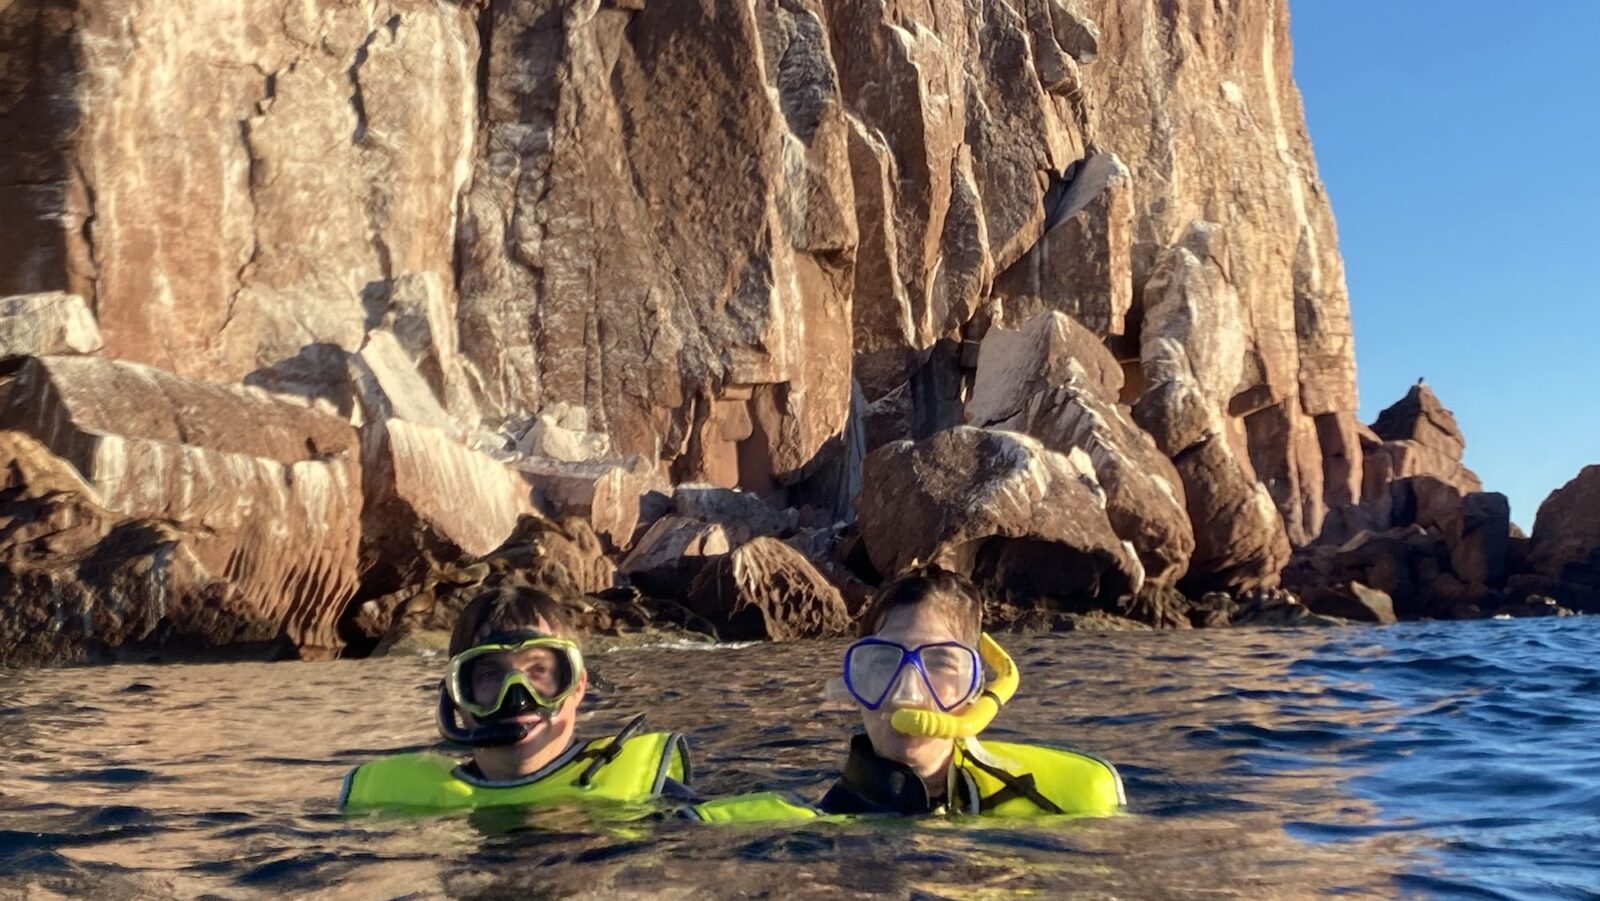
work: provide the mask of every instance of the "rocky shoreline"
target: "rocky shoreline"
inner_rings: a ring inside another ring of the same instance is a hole
[[[1367,428],[1357,421],[1353,337],[1336,232],[1293,85],[1285,4],[1036,0],[867,5],[839,0],[707,4],[678,0],[372,0],[368,2],[17,0],[0,8],[0,209],[0,410],[0,665],[202,655],[331,657],[380,653],[447,626],[471,588],[499,578],[568,582],[589,599],[580,619],[596,633],[662,629],[756,640],[844,634],[877,581],[917,562],[968,572],[991,594],[995,622],[1015,628],[1132,628],[1600,611],[1596,468],[1547,501],[1529,538],[1462,462],[1464,441],[1447,410],[1421,385]]]

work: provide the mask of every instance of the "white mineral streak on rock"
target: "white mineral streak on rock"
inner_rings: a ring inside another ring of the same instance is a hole
[[[37,356],[61,354],[90,354],[100,349],[102,341],[96,321],[82,298],[64,291],[0,298],[0,358],[15,356]]]
[[[440,430],[400,420],[391,420],[385,425],[393,464],[394,491],[421,519],[444,534],[469,555],[481,556],[497,548],[511,534],[519,516],[537,512],[532,504],[527,480],[504,464],[462,445]]]

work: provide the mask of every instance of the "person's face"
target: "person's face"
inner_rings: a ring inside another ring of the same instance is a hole
[[[524,711],[513,720],[533,727],[522,739],[511,745],[476,749],[475,758],[487,777],[501,779],[530,774],[561,755],[572,742],[579,708],[586,692],[587,672],[580,675],[577,687],[547,720],[533,711]],[[559,689],[560,671],[555,651],[543,648],[527,648],[516,653],[506,664],[521,670],[541,694],[552,695]],[[491,697],[498,691],[504,671],[485,667],[474,673],[474,682],[468,687],[475,697]],[[534,628],[546,634],[552,634],[551,626],[542,617]],[[469,725],[477,725],[470,716],[463,714]]]
[[[901,671],[886,700],[877,711],[862,708],[863,724],[878,757],[903,763],[924,779],[937,773],[948,763],[953,751],[953,740],[910,736],[895,730],[890,721],[895,710],[903,708],[938,709],[914,668],[909,666]],[[875,634],[877,638],[911,648],[921,645],[960,640],[945,617],[931,603],[896,608],[887,616]]]

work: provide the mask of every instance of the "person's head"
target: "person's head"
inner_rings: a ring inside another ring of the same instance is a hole
[[[475,704],[495,711],[491,714],[479,711],[481,720],[457,703],[458,714],[469,729],[476,729],[489,719],[532,727],[514,743],[474,748],[474,759],[486,777],[499,780],[530,774],[560,756],[572,742],[578,710],[587,689],[587,677],[579,656],[542,639],[572,640],[573,634],[555,593],[523,584],[509,584],[484,590],[465,607],[452,633],[449,648],[453,673],[458,673],[455,689]],[[562,697],[554,709],[540,709],[537,700]],[[466,656],[479,648],[479,656]]]
[[[953,701],[959,705],[945,711],[956,712],[969,700],[982,676],[975,650],[982,630],[982,602],[976,586],[962,576],[931,567],[911,571],[882,586],[861,620],[861,635],[908,649],[954,643],[966,646],[967,652],[951,648],[925,652],[922,658],[928,681],[909,664],[898,671],[877,709],[862,708],[863,723],[877,755],[906,765],[926,779],[942,771],[951,757],[952,740],[916,737],[897,732],[890,723],[894,711],[903,707],[942,709]]]

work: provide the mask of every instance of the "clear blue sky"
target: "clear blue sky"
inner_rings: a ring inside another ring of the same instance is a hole
[[[1297,80],[1301,89],[1320,172],[1332,199],[1352,299],[1363,419],[1369,422],[1423,376],[1455,414],[1467,438],[1466,460],[1490,489],[1510,496],[1514,520],[1531,530],[1539,503],[1586,465],[1600,462],[1600,55],[1600,1],[1544,0],[1514,4],[1481,0],[1290,0]]]

